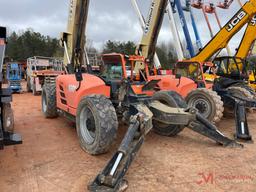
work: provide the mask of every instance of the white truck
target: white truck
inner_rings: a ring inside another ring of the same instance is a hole
[[[34,56],[27,59],[27,72],[26,70],[27,76],[27,91],[33,93],[33,95],[36,95],[42,91],[42,85],[43,87],[45,77],[57,76],[63,74],[64,74],[63,65],[63,61],[60,59],[49,57],[38,56]]]

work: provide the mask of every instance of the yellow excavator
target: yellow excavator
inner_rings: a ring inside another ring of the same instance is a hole
[[[196,56],[188,60],[177,62],[175,66],[175,74],[184,75],[194,80],[198,87],[206,87],[210,84],[212,85],[212,89],[220,95],[224,104],[225,109],[231,109],[233,114],[235,115],[236,127],[236,138],[248,140],[251,140],[247,123],[246,110],[244,109],[251,109],[256,107],[255,98],[255,93],[248,85],[244,79],[246,76],[246,71],[239,68],[237,64],[232,63],[227,60],[219,63],[217,57],[212,64],[211,62],[214,58],[222,49],[226,47],[231,38],[244,26],[248,23],[254,23],[254,17],[256,13],[256,0],[250,0],[243,5],[242,7],[208,43]],[[206,81],[204,74],[205,72],[219,76],[212,82]],[[192,99],[198,97],[191,94],[186,98],[191,98],[187,101],[189,106],[195,106],[196,99]],[[250,30],[250,25],[248,27]]]
[[[231,64],[227,66],[226,62],[219,62],[218,58],[214,60],[215,65],[210,62],[222,49],[226,47],[231,38],[245,25],[250,22],[248,26],[243,39],[238,52],[236,56],[238,57],[248,51],[244,47],[248,45],[247,42],[251,37],[253,33],[250,33],[255,29],[250,25],[255,22],[254,16],[256,11],[255,4],[254,0],[252,0],[245,3],[242,7],[231,19],[208,43],[196,56],[188,60],[186,60],[177,63],[175,68],[176,72],[182,74],[188,69],[190,76],[194,74],[198,76],[190,77],[201,83],[199,85],[205,86],[209,83],[205,80],[211,80],[212,74],[214,78],[215,70],[217,71],[216,75],[225,78],[225,81],[220,80],[223,78],[219,78],[218,82],[225,82],[225,84],[220,85],[221,87],[243,92],[244,96],[254,97],[254,92],[248,93],[247,89],[249,89],[245,82],[238,76],[246,76],[245,72],[243,69],[243,64],[239,63],[237,68],[235,64]],[[209,69],[208,75],[201,75]],[[232,75],[232,81],[227,78]],[[197,71],[197,74],[193,72]],[[250,49],[251,42],[249,46]]]
[[[253,94],[256,89],[255,72],[255,64],[251,65],[248,63],[247,58],[249,57],[249,53],[251,52],[255,42],[256,38],[255,33],[256,35],[256,15],[255,15],[248,24],[240,43],[239,47],[238,47],[235,56],[218,57],[213,60],[213,62],[219,69],[219,73],[221,73],[220,69],[224,72],[221,72],[227,77],[231,78],[235,78],[248,83],[250,87],[241,85],[241,86],[246,88],[249,92]],[[239,73],[235,76],[231,73],[235,70],[241,72]]]

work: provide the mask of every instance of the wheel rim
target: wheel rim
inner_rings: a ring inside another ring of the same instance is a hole
[[[190,105],[196,108],[200,114],[207,118],[210,116],[211,112],[211,106],[210,101],[204,98],[197,98],[193,99],[190,103]]]
[[[47,106],[46,95],[43,91],[42,103],[42,107],[44,114],[47,110]]]
[[[86,143],[90,145],[91,144],[94,142],[96,134],[95,133],[96,129],[95,124],[95,120],[92,111],[88,107],[84,107],[81,111],[80,116],[80,129],[81,135],[83,139]]]

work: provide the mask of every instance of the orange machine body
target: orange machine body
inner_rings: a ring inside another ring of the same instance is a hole
[[[99,94],[107,96],[105,97],[110,97],[110,87],[106,85],[104,81],[100,78],[94,75],[87,74],[83,74],[83,79],[81,82],[80,89],[79,86],[79,82],[77,82],[74,74],[69,74],[71,75],[61,75],[57,77],[56,82],[56,90],[57,106],[58,108],[75,116],[76,114],[76,110],[81,99],[86,96],[88,95],[95,94]]]

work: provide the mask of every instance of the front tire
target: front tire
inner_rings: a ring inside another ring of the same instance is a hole
[[[57,110],[56,95],[56,86],[55,82],[51,82],[53,83],[45,83],[42,90],[41,102],[42,110],[43,113],[46,118],[54,118],[58,116]]]
[[[224,106],[223,108],[223,103],[220,96],[214,91],[209,89],[203,88],[199,88],[194,90],[193,90],[187,95],[186,99],[188,106],[195,107],[201,115],[210,121],[214,123],[218,123],[221,119],[223,116]]]
[[[118,126],[118,122],[116,113],[114,108],[110,100],[106,97],[102,95],[91,95],[83,98],[80,102],[77,111],[76,118],[76,122],[77,132],[82,149],[90,154],[95,155],[106,153],[109,149],[111,145],[116,137]]]
[[[157,91],[152,97],[153,100],[156,100],[170,107],[179,108],[186,108],[187,106],[187,105],[183,98],[177,93],[173,91]],[[157,134],[165,136],[174,136],[181,132],[184,128],[186,126],[180,125],[167,125],[163,123],[153,120],[153,129]]]

